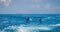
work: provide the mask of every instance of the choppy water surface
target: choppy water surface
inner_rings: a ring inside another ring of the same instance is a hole
[[[3,32],[60,32],[60,14],[0,14],[0,31]]]

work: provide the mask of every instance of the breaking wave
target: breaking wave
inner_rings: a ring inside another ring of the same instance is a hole
[[[23,25],[17,26],[10,26],[6,28],[5,28],[0,32],[35,32],[33,31],[38,32],[40,31],[38,30],[42,30],[47,31],[52,30],[58,26],[60,26],[60,22],[59,24],[55,24],[46,26],[42,25],[44,26],[27,26]]]

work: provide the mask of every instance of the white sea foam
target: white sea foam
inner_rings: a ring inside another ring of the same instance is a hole
[[[53,24],[48,26],[60,26],[60,23],[56,24]]]
[[[35,30],[41,30],[45,31],[48,30],[46,31],[52,30],[56,27],[55,26],[60,26],[60,23],[56,24],[54,24],[46,26],[28,26],[24,25],[16,26],[10,26],[2,30],[1,32],[5,32],[7,29],[11,29],[17,32],[29,32]],[[55,27],[53,28],[49,26],[53,26]],[[10,31],[9,30],[9,32],[10,32]]]
[[[42,30],[48,30],[46,31],[51,30],[51,28],[51,27],[44,26],[46,27],[42,26],[41,27],[39,26],[34,26],[36,27],[32,26],[32,28],[30,25],[30,27],[18,26],[10,26],[1,31],[4,32],[5,32],[6,29],[12,29],[18,32],[29,32],[35,30],[39,30],[37,29]],[[9,30],[9,32],[10,32],[10,31]]]
[[[53,17],[46,17],[48,18],[43,18],[46,19],[56,19]]]

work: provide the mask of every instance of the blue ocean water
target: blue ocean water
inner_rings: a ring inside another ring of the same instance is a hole
[[[0,14],[0,31],[3,32],[60,32],[60,14]]]

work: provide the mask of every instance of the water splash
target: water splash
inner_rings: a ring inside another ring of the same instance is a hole
[[[52,28],[47,26],[26,26],[20,25],[22,26],[10,26],[2,30],[1,32],[28,32],[40,30],[44,30],[47,31],[52,30]]]

